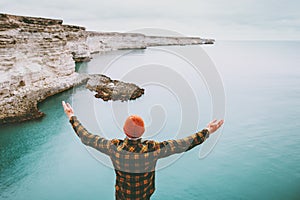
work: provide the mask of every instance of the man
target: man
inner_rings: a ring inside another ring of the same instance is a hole
[[[155,167],[158,159],[169,156],[173,154],[185,152],[202,143],[223,124],[223,120],[218,121],[214,120],[208,124],[206,128],[188,137],[182,139],[159,142],[151,140],[142,140],[141,137],[145,131],[143,119],[136,115],[129,116],[125,121],[123,129],[126,136],[125,140],[117,139],[108,140],[100,136],[89,133],[81,124],[75,115],[73,110],[70,104],[63,101],[62,104],[65,112],[68,117],[71,124],[76,133],[81,140],[83,144],[92,147],[109,156],[113,164],[116,173],[115,196],[116,200],[149,200],[155,189]]]

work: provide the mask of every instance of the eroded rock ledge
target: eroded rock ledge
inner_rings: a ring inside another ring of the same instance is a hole
[[[84,27],[69,25],[64,25],[62,20],[10,15],[0,13],[0,124],[27,120],[44,116],[38,109],[37,103],[52,95],[56,94],[88,80],[87,76],[75,72],[75,62],[87,61],[91,59],[91,54],[121,49],[127,49],[146,48],[147,46],[174,45],[212,44],[215,40],[208,40],[195,37],[168,37],[146,36],[142,34],[132,33],[103,33],[86,31]],[[97,88],[98,97],[103,97],[106,95]],[[113,100],[118,96],[114,94],[109,98]],[[122,92],[122,90],[115,89],[114,91]],[[128,97],[123,93],[124,100]]]
[[[121,81],[115,80],[113,80],[108,77],[104,75],[99,74],[95,74],[93,75],[89,75],[89,80],[87,81],[86,88],[87,88],[91,91],[96,92],[95,96],[96,98],[100,98],[105,101],[113,100],[114,101],[119,101],[117,100],[123,101],[134,100],[138,98],[144,94],[144,89],[140,88],[136,85],[132,83],[125,83]]]

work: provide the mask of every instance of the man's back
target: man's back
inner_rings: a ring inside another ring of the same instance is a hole
[[[116,177],[115,193],[116,199],[149,199],[153,193],[155,189],[155,168],[158,158],[158,153],[160,152],[155,150],[156,143],[153,141],[132,140],[127,138],[124,140],[112,140],[111,151],[109,155],[113,163],[115,169]]]

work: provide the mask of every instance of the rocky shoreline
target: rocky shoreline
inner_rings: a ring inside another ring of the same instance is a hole
[[[88,81],[89,77],[83,74],[79,74],[75,72],[75,62],[85,62],[91,60],[91,54],[122,49],[143,49],[149,46],[176,45],[213,44],[214,40],[195,37],[169,37],[147,36],[136,33],[124,33],[96,32],[88,31],[83,27],[63,24],[63,20],[11,15],[0,13],[0,124],[18,122],[42,117],[44,114],[38,110],[37,104],[48,97],[61,92]],[[97,91],[100,96],[101,92]]]

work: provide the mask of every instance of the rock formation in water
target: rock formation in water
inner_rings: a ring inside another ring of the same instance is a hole
[[[214,40],[207,40],[194,37],[168,37],[146,36],[142,34],[130,33],[103,33],[87,31],[83,27],[68,25],[64,25],[62,20],[31,17],[19,16],[4,14],[0,14],[0,123],[18,122],[43,116],[43,114],[38,110],[37,103],[50,96],[68,89],[76,85],[87,81],[88,76],[76,73],[75,70],[75,62],[89,61],[91,58],[91,54],[96,53],[121,49],[127,49],[146,48],[147,46],[168,45],[212,44]],[[105,94],[98,91],[98,97],[102,97]],[[114,95],[109,97],[114,100]]]
[[[91,91],[96,92],[95,97],[103,99],[105,101],[111,100],[116,101],[118,100],[123,101],[134,100],[138,98],[144,94],[144,89],[140,88],[136,85],[132,83],[125,83],[121,81],[115,80],[113,80],[108,77],[104,75],[98,74],[100,75],[94,74],[96,75],[89,75],[89,79],[86,85],[86,89],[87,88]]]

